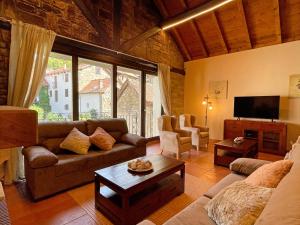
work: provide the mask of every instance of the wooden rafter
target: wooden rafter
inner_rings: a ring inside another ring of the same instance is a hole
[[[218,34],[219,38],[221,41],[221,43],[225,51],[228,53],[229,51],[228,45],[226,41],[224,36],[223,29],[220,24],[216,15],[215,12],[212,12],[211,15],[213,23],[215,24],[216,30]]]
[[[207,49],[207,46],[206,46],[201,33],[195,21],[196,20],[192,20],[190,23],[192,27],[194,30],[194,31],[197,35],[199,37],[200,43],[199,43],[203,52],[205,57],[208,57],[209,53]],[[188,5],[186,1],[187,0],[182,0],[180,1],[182,5],[185,9],[186,10],[188,10]]]
[[[281,43],[283,38],[282,39],[281,23],[280,9],[280,5],[279,0],[273,0],[275,8],[274,7],[275,21],[275,27],[276,35],[278,39],[278,42]]]
[[[154,26],[154,27],[146,31],[139,35],[134,38],[127,41],[121,45],[120,49],[124,51],[128,51],[129,50],[135,46],[139,44],[150,37],[154,35],[160,31],[161,31],[161,28],[157,26]]]
[[[180,50],[184,57],[185,58],[189,60],[191,60],[192,59],[190,54],[183,41],[177,29],[175,28],[171,30],[171,32],[176,40],[176,44],[177,43]],[[169,16],[167,11],[165,5],[162,0],[154,0],[155,5],[156,5],[164,19],[168,18],[168,16]]]
[[[73,0],[82,13],[93,27],[99,35],[101,42],[107,45],[110,45],[111,41],[109,37],[103,28],[97,20],[97,16],[95,14],[86,4],[84,0]]]
[[[239,11],[241,14],[242,21],[242,25],[244,29],[247,34],[247,40],[249,44],[249,48],[253,48],[253,45],[249,31],[249,26],[248,28],[247,20],[244,9],[243,0],[237,0],[237,4]]]
[[[185,58],[187,58],[189,60],[193,59],[192,58],[182,39],[178,31],[176,30],[178,29],[172,29],[171,32],[173,33],[174,37],[179,45],[179,47],[183,53]]]

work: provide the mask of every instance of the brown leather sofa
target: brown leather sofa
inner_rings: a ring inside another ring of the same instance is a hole
[[[66,122],[54,122],[40,123],[38,126],[38,145],[29,147],[24,149],[23,153],[25,161],[25,172],[26,182],[34,200],[40,199],[67,189],[90,182],[94,180],[94,171],[98,169],[146,155],[146,139],[137,135],[129,134],[126,121],[123,119],[109,119],[107,120],[94,120]],[[65,150],[59,149],[59,145],[74,127],[87,135],[91,135],[99,125],[113,136],[117,141],[112,150],[108,151],[103,151],[94,146],[92,146],[87,155],[78,155]]]

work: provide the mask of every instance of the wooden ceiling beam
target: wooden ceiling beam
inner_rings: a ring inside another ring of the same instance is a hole
[[[120,49],[123,51],[127,51],[134,47],[135,46],[139,44],[145,40],[156,34],[161,31],[161,28],[157,26],[155,26],[150,29],[146,31],[135,37],[134,38],[127,41],[120,46]]]
[[[227,43],[223,32],[223,28],[221,26],[221,24],[220,24],[216,15],[215,12],[213,12],[211,13],[213,24],[214,22],[219,38],[221,41],[222,46],[227,53],[229,52],[229,48]]]
[[[189,59],[187,60],[192,60],[192,58],[182,39],[177,29],[172,29],[171,32],[173,33],[174,37],[179,45],[179,47],[183,53],[185,58]]]
[[[97,16],[86,4],[84,0],[73,0],[74,2],[80,10],[85,17],[93,27],[99,35],[99,37],[102,43],[106,45],[111,46],[111,41],[108,35],[100,24],[97,20]]]
[[[188,60],[191,60],[192,58],[180,35],[177,29],[175,28],[171,30],[171,32],[173,35],[180,50],[184,57],[185,58]],[[161,0],[154,0],[155,5],[156,5],[164,19],[167,19],[169,15],[168,14],[166,7],[163,1]]]
[[[273,0],[275,8],[274,7],[275,21],[275,29],[277,38],[279,43],[282,43],[283,38],[282,37],[281,20],[280,7],[280,3],[279,1],[281,0]]]
[[[209,56],[209,52],[208,51],[207,46],[206,46],[201,33],[195,21],[196,20],[192,20],[190,23],[195,32],[199,38],[200,42],[200,45],[205,57],[208,57]],[[186,10],[190,9],[188,8],[188,4],[186,0],[182,0],[180,1],[182,6],[183,6],[185,10]]]
[[[237,5],[240,13],[241,14],[242,22],[241,20],[242,24],[242,25],[246,33],[247,37],[247,41],[249,44],[249,48],[253,48],[253,45],[249,31],[249,29],[246,16],[244,8],[243,0],[235,0],[237,1]]]

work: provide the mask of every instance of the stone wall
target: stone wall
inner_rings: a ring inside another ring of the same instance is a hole
[[[72,0],[17,0],[13,1],[9,0],[1,0],[0,5],[0,16],[8,18],[18,19],[24,22],[34,24],[53,30],[58,34],[76,39],[106,47],[110,47],[112,43],[102,43],[100,37]],[[126,0],[126,4],[122,3],[121,14],[121,19],[120,42],[121,44],[133,38],[158,24],[161,18],[154,5],[152,0]],[[171,36],[167,33],[163,31],[159,33],[139,44],[127,52],[132,55],[152,61],[157,63],[162,62],[171,66],[179,68],[183,68],[183,58],[178,49],[176,44]],[[97,20],[110,39],[112,39],[112,10],[113,8],[111,0],[102,0],[92,6],[91,0],[87,0],[88,5],[97,17]],[[172,77],[172,92],[174,96],[174,113],[183,112],[183,77],[178,75]],[[5,99],[5,95],[7,83],[0,82],[0,95]],[[4,56],[0,53],[0,60]]]
[[[10,32],[6,30],[0,28],[0,105],[5,105],[7,101],[8,78],[9,56],[10,34]]]
[[[172,114],[177,116],[183,113],[184,111],[184,84],[185,76],[179,75],[175,73],[171,73],[171,91],[172,89],[171,96],[171,106]]]

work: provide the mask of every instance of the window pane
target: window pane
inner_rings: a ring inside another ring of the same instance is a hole
[[[161,116],[161,102],[159,85],[158,76],[148,75],[146,75],[146,99],[145,120],[146,118],[145,133],[146,137],[160,136],[159,135],[158,127],[157,123],[157,119]]]
[[[107,118],[112,117],[112,65],[96,61],[79,58],[78,70],[78,75],[79,83],[78,81],[79,89],[79,116],[80,120],[92,119]]]
[[[117,67],[117,114],[118,118],[125,118],[127,122],[128,128],[130,133],[140,134],[141,128],[140,124],[141,124],[140,112],[141,102],[141,71],[131,69],[122,67]]]
[[[49,59],[47,68],[39,94],[36,98],[31,108],[37,110],[39,120],[46,121],[72,120],[72,83],[70,78],[68,82],[66,82],[65,76],[72,77],[72,58],[71,56],[55,53],[51,53]],[[66,90],[68,90],[68,96],[65,96]]]

